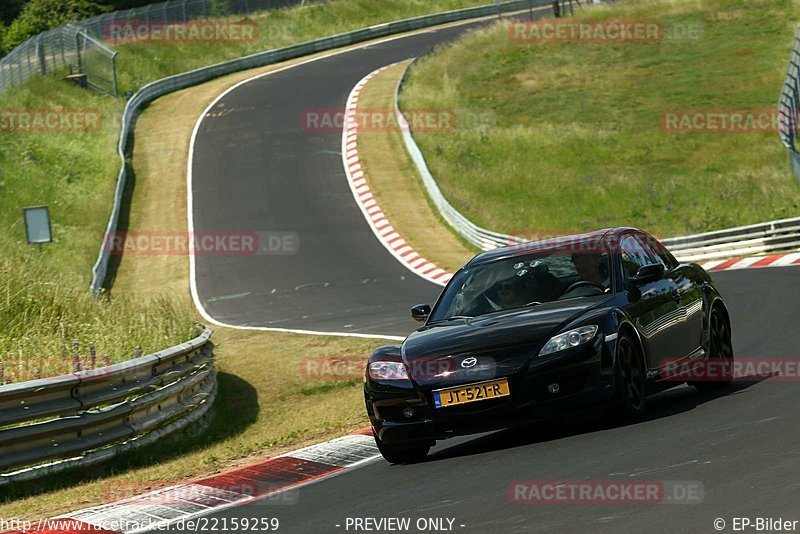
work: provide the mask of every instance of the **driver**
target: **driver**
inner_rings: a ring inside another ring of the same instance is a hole
[[[610,287],[610,282],[605,255],[573,252],[571,258],[577,272],[582,280],[603,286],[604,289]]]

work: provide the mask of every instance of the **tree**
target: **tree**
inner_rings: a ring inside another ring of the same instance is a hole
[[[23,0],[2,0],[0,3],[0,21],[6,25],[11,23],[19,14],[25,1]]]
[[[5,33],[4,44],[5,49],[9,50],[34,35],[39,33],[65,24],[97,15],[108,10],[108,8],[92,0],[29,0],[22,8],[20,14],[11,24]]]

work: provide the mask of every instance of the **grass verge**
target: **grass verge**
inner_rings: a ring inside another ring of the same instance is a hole
[[[800,188],[790,172],[786,153],[772,127],[744,133],[724,130],[675,133],[661,124],[669,114],[774,110],[793,37],[798,1],[706,0],[643,1],[580,10],[581,21],[596,22],[611,18],[656,21],[664,28],[664,38],[651,42],[550,42],[513,40],[506,24],[468,35],[424,58],[414,66],[401,102],[403,109],[470,109],[494,113],[496,126],[480,129],[457,129],[450,135],[420,131],[414,134],[447,199],[462,213],[481,226],[508,233],[533,236],[630,224],[667,237],[797,215],[800,208]]]
[[[118,166],[115,147],[119,129],[117,115],[122,103],[51,79],[35,79],[26,88],[3,95],[0,104],[0,364],[2,380],[18,382],[42,376],[51,376],[73,371],[72,342],[77,342],[81,358],[88,359],[88,346],[93,343],[99,356],[94,364],[113,363],[133,357],[137,345],[147,354],[183,342],[193,335],[193,316],[188,307],[159,300],[150,302],[120,296],[94,302],[88,289],[92,266],[102,239]],[[96,128],[31,131],[10,127],[21,114],[43,111],[88,110],[101,119]],[[53,243],[44,245],[41,252],[26,243],[22,207],[48,204],[52,220]],[[92,367],[90,359],[82,368]]]
[[[488,4],[487,0],[381,0],[378,9],[374,0],[336,0],[308,2],[304,5],[275,10],[249,16],[232,16],[227,19],[233,23],[246,21],[254,25],[253,38],[232,42],[223,39],[183,43],[178,47],[145,39],[115,46],[118,51],[119,79],[121,90],[134,90],[152,80],[218,62],[237,58],[265,50],[282,47],[311,39],[358,29],[380,23],[445,11]]]

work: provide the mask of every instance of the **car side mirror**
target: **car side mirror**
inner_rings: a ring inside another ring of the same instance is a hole
[[[662,279],[665,273],[665,266],[660,263],[643,266],[639,268],[635,276],[629,280],[636,286],[639,286]]]
[[[431,311],[430,305],[426,304],[419,304],[411,308],[411,314],[412,318],[419,322],[423,322],[427,320],[430,315]]]

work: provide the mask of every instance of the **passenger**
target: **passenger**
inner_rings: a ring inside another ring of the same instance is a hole
[[[515,275],[507,279],[499,281],[490,289],[476,299],[475,304],[468,314],[474,316],[521,307],[526,304],[523,288],[522,281],[519,277]]]

